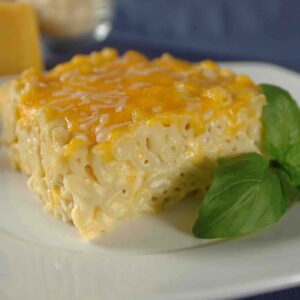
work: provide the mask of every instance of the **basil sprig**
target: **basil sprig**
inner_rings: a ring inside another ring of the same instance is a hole
[[[300,112],[295,101],[287,91],[275,86],[267,84],[262,84],[261,87],[267,98],[267,104],[264,108],[263,113],[263,123],[264,127],[263,134],[263,147],[272,160],[276,161],[290,176],[291,182],[294,186],[300,186]]]
[[[300,178],[300,112],[296,103],[288,92],[278,87],[266,84],[260,85],[267,98],[267,104],[263,109],[263,149],[269,160],[256,153],[248,153],[230,158],[221,158],[217,169],[213,177],[212,183],[201,204],[198,217],[193,228],[193,233],[196,237],[209,239],[218,238],[237,237],[263,228],[280,220],[290,205],[299,196]]]
[[[261,155],[254,153],[246,153],[234,158],[220,159],[219,166],[214,175],[211,187],[210,187],[200,208],[199,217],[193,228],[193,232],[195,236],[203,238],[216,238],[233,237],[243,235],[259,229],[278,221],[288,208],[288,201],[281,188],[281,182],[279,177],[271,168],[268,161],[264,159]]]

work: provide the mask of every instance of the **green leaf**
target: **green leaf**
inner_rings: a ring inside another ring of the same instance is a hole
[[[300,143],[299,143],[292,146],[291,147],[287,152],[284,158],[280,163],[283,168],[289,175],[291,184],[296,187],[300,187]]]
[[[281,189],[284,196],[289,204],[289,205],[293,204],[296,200],[299,200],[299,190],[291,184],[292,177],[291,179],[291,177],[284,169],[276,167],[273,169],[279,177],[281,185]]]
[[[261,84],[260,86],[267,98],[267,104],[269,105],[264,106],[263,113],[263,122],[264,126],[263,135],[263,147],[271,158],[280,162],[284,160],[287,153],[293,145],[300,143],[300,112],[295,101],[287,91],[279,87],[268,84]]]
[[[300,112],[295,101],[288,92],[276,86],[266,84],[262,84],[261,87],[267,98],[268,105],[264,106],[263,115],[264,130],[263,133],[263,147],[271,158],[279,163],[289,175],[291,184],[294,186],[300,187]]]
[[[287,197],[282,193],[281,182],[277,174],[269,167],[269,163],[261,155],[254,153],[248,153],[232,158],[221,159],[218,167],[214,175],[212,183],[200,207],[199,216],[193,228],[193,233],[196,237],[209,239],[214,238],[223,238],[240,236],[258,230],[279,220],[286,211],[288,207]]]

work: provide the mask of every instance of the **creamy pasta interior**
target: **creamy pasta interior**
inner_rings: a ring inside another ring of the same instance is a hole
[[[40,198],[46,210],[58,218],[73,223],[84,239],[91,239],[103,232],[111,231],[120,220],[146,214],[157,213],[162,209],[184,198],[188,193],[195,192],[203,194],[209,185],[218,157],[252,151],[259,152],[261,140],[261,121],[262,109],[266,101],[258,86],[245,75],[236,75],[229,69],[221,68],[210,60],[192,64],[166,54],[159,58],[150,60],[138,52],[130,51],[121,56],[113,49],[105,49],[87,56],[76,56],[69,62],[59,65],[47,73],[31,70],[26,71],[18,78],[2,86],[0,91],[1,117],[3,128],[2,140],[9,147],[10,159],[14,166],[29,176],[28,185]]]

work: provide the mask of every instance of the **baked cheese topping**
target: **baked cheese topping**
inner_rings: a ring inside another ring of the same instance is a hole
[[[103,51],[93,53],[89,56],[77,55],[70,62],[59,65],[48,73],[43,73],[36,70],[30,70],[23,73],[19,80],[22,92],[20,107],[20,112],[30,120],[30,113],[34,110],[41,108],[46,111],[48,119],[57,118],[64,119],[69,130],[76,135],[82,133],[88,137],[91,144],[112,140],[113,136],[125,128],[132,127],[139,122],[159,122],[168,125],[168,120],[172,120],[179,114],[184,113],[190,116],[192,121],[188,126],[193,126],[194,131],[200,133],[204,131],[205,122],[225,116],[230,122],[228,128],[233,132],[238,131],[237,113],[242,107],[247,106],[254,97],[260,94],[259,88],[245,75],[235,75],[229,70],[220,68],[213,62],[208,60],[194,64],[175,58],[168,54],[154,60],[150,60],[138,52],[130,51],[121,56],[113,49],[104,49]]]

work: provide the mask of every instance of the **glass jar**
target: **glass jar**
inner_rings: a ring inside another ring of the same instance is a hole
[[[21,2],[25,2],[29,3],[35,7],[38,13],[42,34],[51,43],[65,44],[83,41],[102,41],[107,37],[111,30],[115,4],[115,0],[18,0]]]

